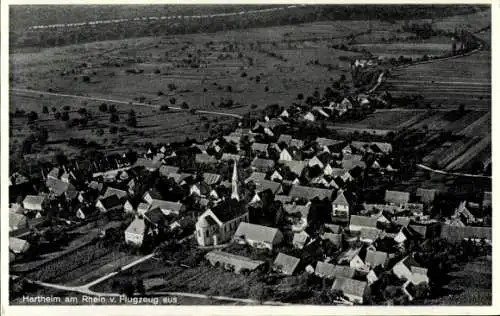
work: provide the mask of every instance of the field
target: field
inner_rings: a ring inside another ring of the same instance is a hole
[[[374,55],[383,58],[398,58],[402,56],[414,58],[418,58],[425,55],[430,56],[440,56],[450,52],[451,50],[451,42],[448,38],[448,41],[443,40],[443,42],[432,43],[420,42],[406,42],[378,43],[356,44],[351,46],[361,50],[364,49],[370,52]]]
[[[392,70],[389,77],[380,87],[380,91],[388,91],[395,97],[399,97],[409,95],[421,95],[424,99],[441,108],[456,108],[460,105],[464,105],[466,109],[489,110],[491,107],[491,53],[488,51],[483,51],[465,57],[461,57],[410,66]]]
[[[447,296],[435,299],[425,301],[424,304],[441,305],[492,305],[492,267],[491,258],[480,258],[476,260],[468,263],[461,267],[458,271],[451,273],[452,281],[445,287],[453,293]]]

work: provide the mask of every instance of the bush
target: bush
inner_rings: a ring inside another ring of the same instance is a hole
[[[36,112],[32,111],[28,114],[28,121],[30,121],[30,122],[34,121],[38,119],[38,114]]]
[[[97,130],[96,133],[99,137],[100,136],[104,135],[104,130],[101,128]]]
[[[106,112],[108,111],[108,107],[106,103],[102,103],[99,107],[99,110],[102,112]]]
[[[116,134],[118,130],[119,129],[115,126],[111,126],[113,127],[110,127],[109,132],[112,134]]]
[[[64,121],[68,121],[69,120],[69,116],[68,112],[63,112],[62,117],[61,115],[61,119]]]
[[[61,117],[61,113],[59,112],[55,112],[54,114],[54,118],[57,120],[59,120]]]
[[[45,114],[49,113],[49,110],[47,106],[43,106],[42,112]]]
[[[119,117],[117,113],[112,113],[110,117],[110,123],[115,123],[119,121]]]

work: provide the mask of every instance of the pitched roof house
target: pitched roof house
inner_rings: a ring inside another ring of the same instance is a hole
[[[377,229],[377,218],[367,216],[353,215],[350,218],[349,230],[354,231],[359,231],[364,228],[365,229]]]
[[[289,193],[289,196],[295,198],[302,198],[307,200],[311,200],[317,197],[321,200],[327,199],[330,200],[333,194],[333,190],[324,189],[312,187],[303,186],[299,185],[293,185]]]
[[[375,251],[368,249],[366,253],[365,259],[364,261],[367,266],[371,268],[374,268],[378,266],[385,267],[386,267],[389,257],[388,259],[388,254],[385,252],[379,251]]]
[[[99,199],[96,203],[96,208],[100,210],[102,212],[108,212],[118,210],[122,208],[123,204],[119,198],[115,195],[112,195],[105,198]]]
[[[280,163],[289,168],[291,172],[300,177],[302,174],[304,170],[307,165],[307,162],[302,161],[290,160],[291,161],[283,160],[279,160],[279,164]]]
[[[422,203],[430,203],[434,202],[437,192],[437,190],[433,189],[418,188],[416,192],[416,196],[419,198]]]
[[[166,215],[174,214],[178,215],[184,211],[185,207],[182,203],[163,200],[157,199],[153,199],[150,207],[151,209],[158,208]]]
[[[146,225],[144,219],[136,218],[135,218],[127,228],[124,233],[126,243],[129,244],[136,246],[141,246],[143,242],[145,234],[146,234]]]
[[[30,247],[30,243],[25,240],[19,238],[13,237],[9,237],[9,250],[13,252],[15,254],[22,254],[26,252]]]
[[[384,201],[387,203],[399,205],[405,204],[409,202],[410,197],[410,193],[406,192],[396,191],[386,190],[385,195]]]
[[[269,227],[260,225],[252,224],[245,222],[241,222],[238,227],[234,235],[235,240],[239,242],[248,244],[253,247],[258,248],[266,248],[271,249],[282,241],[283,237],[282,233],[276,228]]]
[[[411,282],[416,285],[423,282],[428,284],[429,280],[427,273],[427,269],[418,264],[411,256],[407,256],[401,260],[393,266],[392,270],[395,275],[400,279],[405,279]]]
[[[196,154],[195,158],[195,162],[198,164],[206,164],[208,165],[213,164],[217,164],[218,162],[218,160],[213,156],[211,156],[207,154]]]
[[[254,170],[261,172],[265,172],[263,173],[270,171],[274,169],[275,164],[273,160],[259,158],[257,157],[252,161],[251,166]]]
[[[300,259],[280,252],[276,258],[273,264],[273,268],[281,273],[285,274],[286,275],[293,275],[293,274],[297,268],[300,262]]]
[[[362,304],[369,295],[369,287],[367,282],[355,280],[350,278],[337,277],[334,282],[331,289],[333,290],[340,291],[353,303]]]
[[[24,198],[23,202],[23,206],[26,210],[41,211],[42,211],[46,200],[46,197],[41,195],[28,195]]]

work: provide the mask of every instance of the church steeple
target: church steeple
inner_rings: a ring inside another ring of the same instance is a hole
[[[238,182],[237,165],[236,160],[234,160],[233,170],[232,181],[232,190],[231,199],[236,199],[238,202],[239,200],[238,187]]]

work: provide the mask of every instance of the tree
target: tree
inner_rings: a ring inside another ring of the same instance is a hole
[[[61,113],[59,112],[55,112],[54,114],[54,118],[57,120],[59,120],[61,117]]]
[[[131,127],[136,127],[137,125],[137,120],[136,115],[134,110],[130,110],[129,114],[128,112],[127,125]]]
[[[184,109],[189,109],[189,105],[184,101],[181,105],[181,108]]]
[[[301,93],[300,92],[297,96],[298,101],[299,100],[303,100],[304,99],[304,95]]]
[[[459,107],[459,109],[458,109],[461,114],[465,113],[465,106],[464,104],[460,104]]]
[[[102,112],[106,112],[108,111],[108,107],[106,103],[102,103],[99,107],[99,110]]]
[[[175,105],[176,103],[176,98],[173,97],[169,99],[169,101],[171,105]]]
[[[68,112],[63,112],[62,117],[61,115],[61,119],[64,121],[68,121],[69,120],[69,116]]]
[[[65,111],[69,111],[70,110],[70,106],[67,105],[63,107],[64,112]]]
[[[104,130],[101,128],[97,130],[96,133],[98,136],[102,136],[104,134]]]
[[[169,109],[168,105],[163,105],[160,107],[160,111],[168,111]]]
[[[110,104],[109,111],[111,113],[116,113],[117,111],[116,107],[113,103],[111,106]]]
[[[28,121],[31,122],[32,122],[38,119],[38,114],[36,112],[32,111],[28,114]]]
[[[47,106],[43,106],[42,112],[45,114],[49,113],[49,110]]]
[[[119,129],[115,126],[111,126],[113,127],[110,127],[109,132],[112,134],[116,134],[118,130]]]
[[[119,121],[119,117],[117,113],[113,112],[112,112],[110,117],[110,121],[111,123],[115,123]]]

